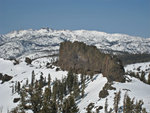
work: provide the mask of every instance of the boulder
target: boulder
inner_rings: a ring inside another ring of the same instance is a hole
[[[13,102],[16,103],[21,99],[19,98],[14,98]]]
[[[2,79],[2,83],[6,82],[12,79],[13,77],[6,74],[4,75],[3,75]]]

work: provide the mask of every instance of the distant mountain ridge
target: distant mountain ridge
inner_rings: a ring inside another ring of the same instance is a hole
[[[134,54],[141,53],[146,53],[150,54],[150,38],[144,38],[126,35],[124,34],[110,34],[103,32],[96,31],[80,30],[76,30],[72,31],[68,30],[54,30],[47,28],[41,28],[43,29],[35,30],[31,30],[33,29],[26,30],[14,31],[7,34],[1,35],[0,36],[0,57],[5,58],[18,57],[18,58],[26,56],[29,56],[34,57],[48,55],[54,53],[58,53],[59,46],[61,42],[68,41],[73,41],[71,42],[78,41],[83,42],[89,45],[93,45],[102,50],[102,51],[109,52],[111,51],[116,52],[125,52]]]

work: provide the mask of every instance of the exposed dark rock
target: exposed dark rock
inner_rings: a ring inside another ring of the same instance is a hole
[[[12,79],[13,77],[6,74],[2,76],[2,83],[6,82]]]
[[[75,73],[82,73],[91,75],[102,72],[103,76],[107,77],[109,82],[113,81],[124,82],[125,80],[124,76],[123,76],[125,72],[123,67],[121,61],[114,57],[108,54],[101,53],[95,46],[91,46],[87,45],[82,42],[75,42],[73,43],[68,41],[60,44],[59,56],[59,60],[57,64],[61,67],[62,70],[68,70],[68,72],[71,68]]]
[[[96,110],[97,112],[95,113],[100,113],[100,110],[103,109],[103,106],[99,106]]]
[[[15,59],[14,60],[13,64],[15,65],[19,64],[19,61]]]
[[[106,98],[109,94],[107,90],[105,89],[104,89],[100,91],[99,94],[99,98]]]
[[[60,68],[56,68],[56,71],[60,71]]]
[[[3,75],[4,74],[0,73],[0,80],[2,80]]]
[[[29,58],[27,57],[26,56],[25,61],[27,64],[31,64],[32,62],[33,61]]]
[[[13,102],[16,103],[21,99],[19,98],[14,98]]]

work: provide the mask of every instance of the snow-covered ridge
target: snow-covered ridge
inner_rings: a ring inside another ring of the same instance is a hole
[[[27,79],[28,79],[30,84],[31,80],[31,74],[34,69],[36,79],[39,80],[42,71],[44,77],[48,78],[48,74],[52,75],[51,76],[52,81],[56,79],[60,80],[67,75],[67,73],[69,72],[60,70],[61,71],[56,71],[57,67],[53,66],[54,67],[53,69],[49,68],[46,68],[46,64],[51,62],[52,58],[42,58],[32,61],[32,65],[28,65],[23,61],[16,65],[13,64],[13,61],[7,60],[0,58],[0,73],[7,74],[13,76],[13,78],[9,81],[2,84],[0,79],[0,108],[4,108],[2,113],[6,113],[8,109],[9,110],[10,110],[15,107],[18,106],[19,102],[15,103],[13,103],[13,99],[19,97],[18,93],[12,93],[12,86],[15,86],[15,83],[19,81],[21,83],[21,87],[24,83],[25,84]],[[109,95],[105,98],[99,98],[99,93],[102,89],[107,81],[107,78],[102,76],[102,74],[97,74],[95,75],[94,75],[93,79],[86,82],[85,93],[85,97],[80,99],[76,101],[80,113],[84,113],[86,112],[86,108],[90,103],[94,103],[95,107],[93,108],[93,112],[96,112],[96,108],[100,106],[103,106],[103,110],[99,111],[103,113],[104,109],[105,101],[106,98],[108,99],[109,107],[113,107],[113,104],[114,94],[120,90],[121,92],[121,100],[119,106],[123,106],[123,101],[124,95],[127,91],[131,98],[135,98],[135,102],[137,100],[143,100],[144,104],[143,107],[145,107],[148,113],[150,113],[150,85],[144,83],[139,80],[139,79],[125,75],[132,81],[123,83],[116,82],[112,83],[114,88],[115,86],[116,90],[108,90],[109,94]],[[150,68],[150,62],[145,62],[147,63],[140,63],[127,65],[125,68],[126,71],[132,70],[133,71],[137,71],[134,69],[137,69],[140,65],[141,67],[141,72],[143,69],[143,71],[147,70],[147,71],[149,74],[150,70],[148,70],[147,69]],[[80,74],[77,74],[78,78],[80,79]],[[33,112],[29,112],[27,113],[31,113]]]
[[[38,54],[42,52],[49,51],[58,51],[60,43],[67,40],[72,41],[79,41],[84,42],[89,45],[94,45],[98,48],[104,50],[111,51],[111,50],[115,51],[119,51],[133,53],[150,53],[150,38],[144,38],[126,35],[124,34],[110,34],[103,32],[96,31],[80,30],[76,30],[72,31],[68,30],[54,30],[47,28],[42,28],[44,29],[34,30],[31,29],[27,30],[14,31],[4,35],[0,35],[0,57],[6,58],[13,57],[20,57],[26,54],[27,55],[34,54]]]

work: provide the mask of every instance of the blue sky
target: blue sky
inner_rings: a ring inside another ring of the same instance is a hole
[[[96,30],[111,33],[120,33],[144,37],[150,37],[150,0],[0,0],[0,34],[4,34],[9,32],[13,30],[30,29],[30,28],[35,29],[39,29],[45,27],[56,29],[67,29],[74,30],[81,29],[92,30]]]

